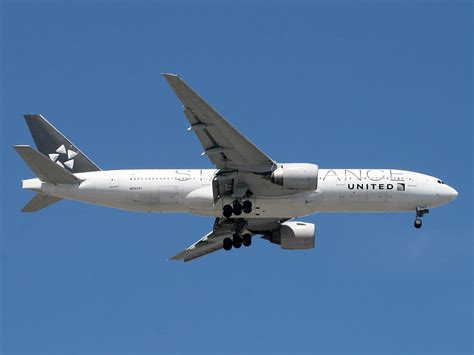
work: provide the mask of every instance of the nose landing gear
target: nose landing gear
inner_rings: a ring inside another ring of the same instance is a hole
[[[417,217],[414,222],[414,227],[418,229],[422,227],[422,222],[421,218],[419,218]]]
[[[416,210],[416,218],[414,222],[414,227],[418,229],[422,227],[422,221],[421,219],[424,215],[429,213],[429,209],[420,207],[417,207]]]

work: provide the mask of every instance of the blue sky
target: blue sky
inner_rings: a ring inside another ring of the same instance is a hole
[[[1,272],[1,352],[6,354],[159,353],[472,353],[472,161],[472,42],[472,2],[360,2],[271,3],[105,2],[47,2],[3,1],[1,11],[2,34],[1,47]],[[21,116],[26,113],[42,113],[102,168],[211,168],[196,138],[184,130],[187,126],[178,101],[159,73],[177,72],[264,151],[279,162],[313,162],[324,168],[387,167],[413,170],[440,177],[459,191],[460,197],[452,204],[434,210],[425,218],[422,230],[413,229],[414,214],[319,214],[302,219],[317,224],[317,246],[315,250],[290,252],[258,239],[250,248],[228,253],[220,252],[188,265],[166,260],[210,230],[213,220],[184,214],[138,214],[65,201],[33,215],[18,212],[33,194],[20,189],[20,179],[33,176],[10,146],[33,143]]]

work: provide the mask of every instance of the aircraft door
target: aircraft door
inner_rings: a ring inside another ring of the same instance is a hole
[[[110,180],[110,188],[114,188],[119,187],[119,176],[117,175],[111,175],[109,176]]]
[[[417,178],[415,174],[408,174],[407,179],[407,185],[409,186],[416,187],[417,185]]]

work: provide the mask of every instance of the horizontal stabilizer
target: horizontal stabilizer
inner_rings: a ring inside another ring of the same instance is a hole
[[[23,159],[37,177],[43,182],[67,184],[74,184],[79,183],[82,181],[76,177],[71,173],[39,152],[35,150],[30,146],[24,145],[13,146],[18,153]]]
[[[44,208],[48,207],[53,204],[63,199],[61,198],[60,198],[39,193],[37,193],[24,207],[21,211],[24,212],[35,212]]]

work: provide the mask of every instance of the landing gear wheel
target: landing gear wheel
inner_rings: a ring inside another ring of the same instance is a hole
[[[242,205],[243,209],[243,212],[247,214],[250,213],[251,213],[252,209],[252,205],[251,201],[247,200],[245,201],[244,201]]]
[[[223,216],[226,218],[230,218],[232,216],[233,210],[232,206],[230,205],[224,205],[223,210]]]
[[[227,251],[232,249],[233,243],[232,239],[230,238],[225,238],[223,241],[223,248]]]
[[[244,234],[242,237],[243,242],[242,243],[245,247],[249,247],[250,246],[252,242],[251,235],[249,234]]]
[[[242,246],[242,238],[238,235],[234,235],[233,238],[232,243],[233,247],[238,249],[239,248]]]
[[[238,216],[241,215],[242,211],[242,204],[237,201],[236,200],[233,204],[232,209],[233,207],[233,213]]]
[[[414,223],[414,227],[418,229],[422,227],[422,220],[420,218],[416,218]]]
[[[416,218],[414,223],[414,227],[418,229],[422,227],[422,222],[421,218],[425,215],[429,213],[429,209],[425,207],[417,207],[416,210]]]

